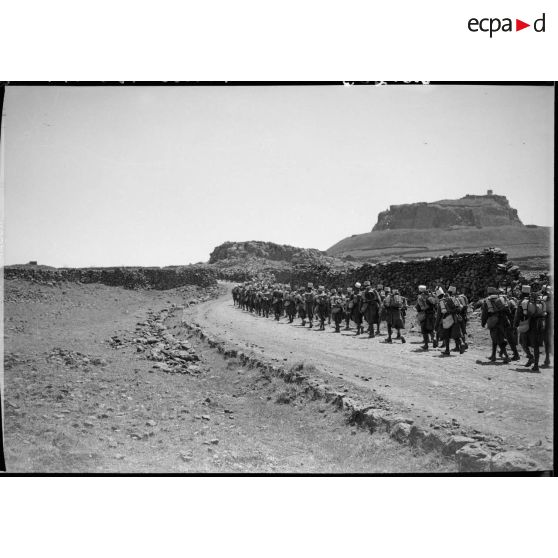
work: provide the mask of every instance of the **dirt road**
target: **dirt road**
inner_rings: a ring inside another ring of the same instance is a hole
[[[552,464],[553,368],[542,370],[540,374],[532,373],[518,362],[507,364],[487,362],[487,332],[477,327],[468,351],[463,356],[456,353],[444,358],[438,350],[424,351],[420,349],[421,337],[417,332],[407,332],[407,343],[384,344],[385,337],[370,339],[365,335],[356,337],[354,331],[335,333],[330,326],[323,332],[301,327],[299,319],[289,325],[284,317],[280,322],[259,317],[234,307],[230,293],[217,299],[186,310],[185,318],[197,323],[219,338],[271,360],[292,364],[302,361],[313,364],[321,371],[350,383],[360,390],[365,389],[380,395],[420,424],[430,425],[454,419],[462,425],[491,436],[501,437],[506,447],[521,450],[548,466]],[[407,323],[414,321],[411,314]]]

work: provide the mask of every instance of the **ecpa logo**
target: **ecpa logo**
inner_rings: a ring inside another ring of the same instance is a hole
[[[482,19],[472,18],[468,22],[468,29],[472,32],[488,32],[491,39],[493,34],[499,32],[514,32],[512,18],[480,18]],[[532,27],[535,32],[545,32],[545,12],[542,16],[534,21]],[[517,32],[532,26],[530,24],[516,18],[515,21],[515,31]]]

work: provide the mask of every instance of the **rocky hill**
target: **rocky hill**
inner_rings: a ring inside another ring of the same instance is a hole
[[[346,258],[362,262],[374,263],[435,257],[455,252],[478,252],[489,247],[498,248],[507,253],[509,258],[526,270],[544,271],[550,269],[551,233],[550,227],[538,227],[534,225],[523,225],[516,210],[510,206],[506,197],[492,194],[490,190],[487,195],[469,195],[456,200],[442,200],[431,203],[420,203],[391,206],[389,210],[380,213],[372,232],[353,235],[338,242],[327,250],[328,255],[339,258]]]
[[[246,241],[242,242],[226,242],[216,247],[210,255],[209,263],[212,264],[225,260],[239,260],[251,258],[261,258],[266,260],[288,262],[296,263],[298,261],[323,257],[326,253],[316,249],[305,249],[288,245],[281,245],[270,242],[258,241]]]
[[[376,231],[400,229],[437,229],[457,226],[474,227],[523,226],[516,209],[512,208],[505,196],[494,195],[490,189],[486,195],[468,195],[456,200],[442,200],[430,203],[424,202],[390,206],[389,210],[382,212],[378,215],[378,221],[372,230]]]

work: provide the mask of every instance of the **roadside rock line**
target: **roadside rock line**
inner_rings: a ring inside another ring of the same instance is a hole
[[[495,451],[485,446],[475,439],[467,436],[453,435],[443,431],[425,428],[414,424],[414,420],[388,411],[380,399],[373,405],[364,403],[344,392],[337,391],[330,386],[310,377],[303,373],[304,365],[288,369],[282,366],[273,365],[252,353],[248,354],[206,332],[197,324],[189,324],[183,315],[181,325],[227,358],[238,358],[242,364],[252,368],[257,368],[281,378],[288,383],[296,383],[305,387],[305,392],[311,399],[321,399],[348,413],[350,423],[368,429],[371,433],[384,432],[397,441],[427,451],[437,451],[444,455],[455,458],[459,472],[477,472],[540,471],[545,470],[539,463],[517,451]]]

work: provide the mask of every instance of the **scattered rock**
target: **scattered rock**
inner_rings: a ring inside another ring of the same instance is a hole
[[[455,454],[459,472],[485,472],[490,470],[491,456],[489,452],[481,447],[477,444],[467,444],[459,449]]]
[[[540,466],[536,461],[517,451],[507,451],[496,454],[492,459],[491,471],[495,472],[516,471],[534,471],[541,470]]]

